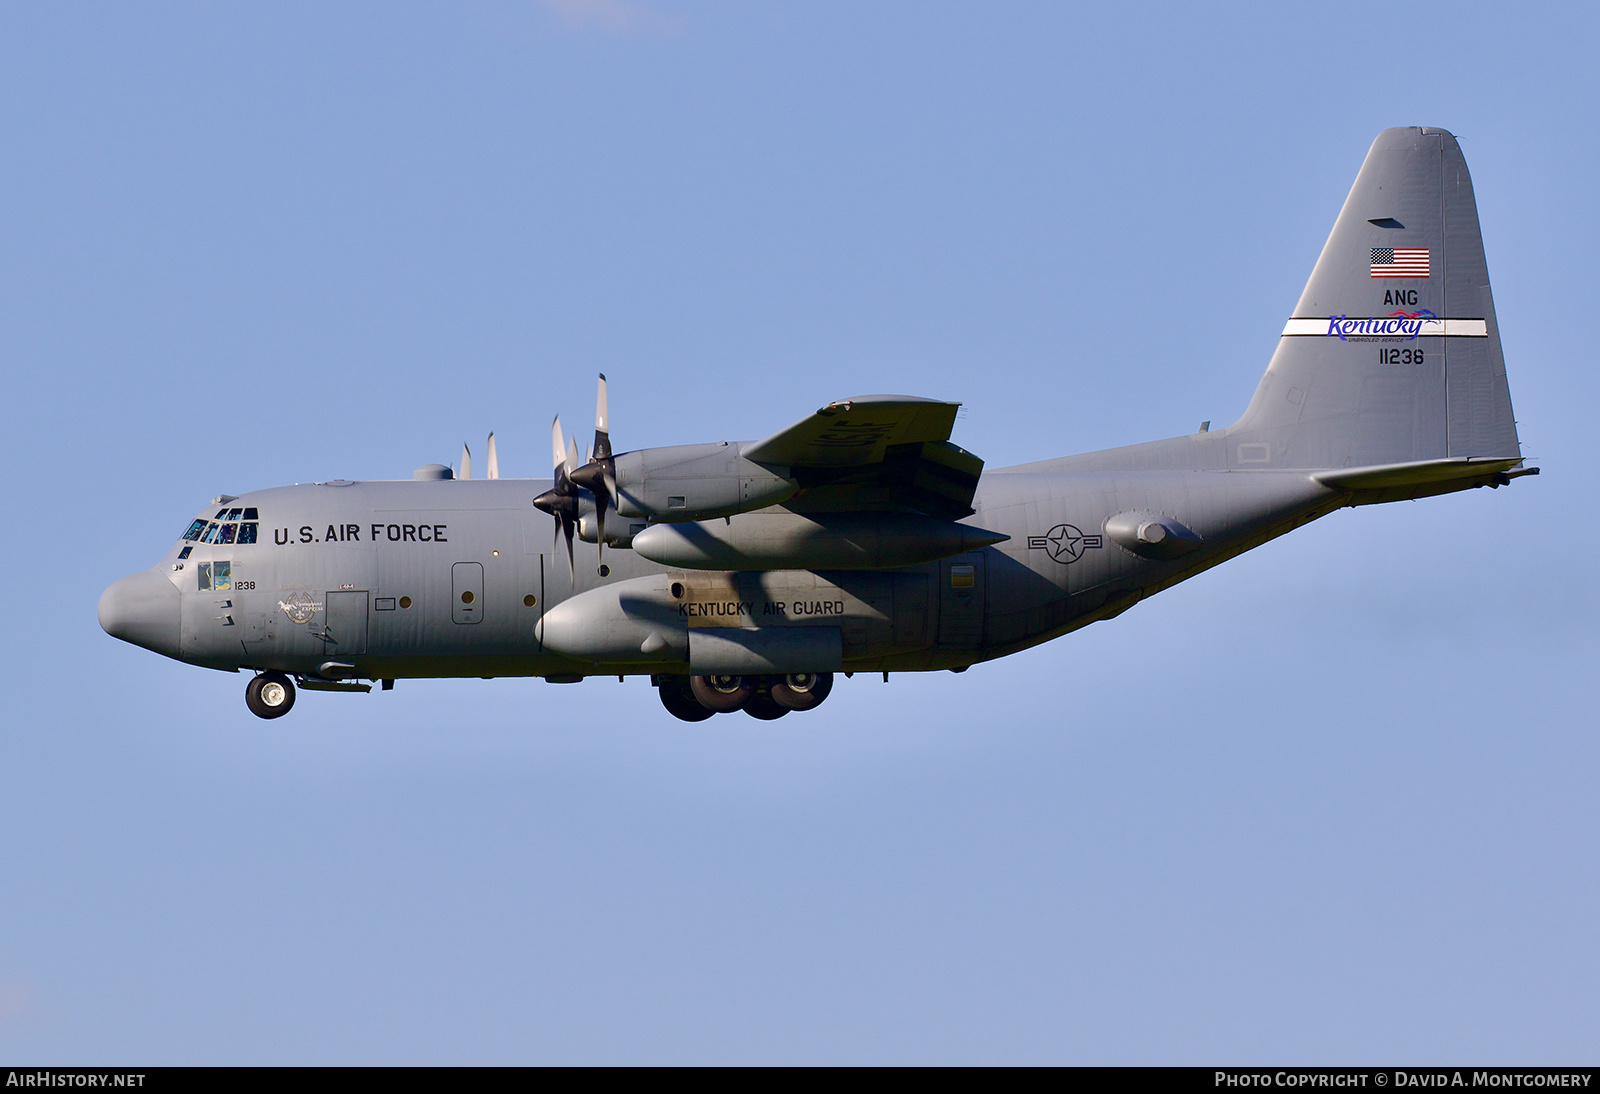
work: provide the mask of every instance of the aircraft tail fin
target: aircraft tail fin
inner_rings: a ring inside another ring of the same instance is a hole
[[[1410,127],[1386,130],[1376,138],[1245,416],[1227,430],[1227,466],[1234,468],[1355,468],[1467,457],[1514,459],[1520,455],[1471,180],[1455,137],[1442,129]]]

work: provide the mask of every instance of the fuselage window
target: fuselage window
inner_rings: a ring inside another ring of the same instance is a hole
[[[253,544],[257,542],[257,533],[258,525],[255,523],[244,523],[239,526],[237,544]],[[247,512],[254,512],[254,509]]]
[[[216,542],[220,544],[230,544],[234,543],[237,533],[238,525],[233,523],[222,524],[219,535]]]
[[[207,525],[207,521],[203,518],[194,521],[182,537],[183,541],[191,541],[198,540]]]
[[[192,545],[188,545],[183,547],[178,558],[182,560],[188,559],[192,551]]]
[[[209,591],[212,587],[212,563],[200,563],[197,568],[198,591]]]

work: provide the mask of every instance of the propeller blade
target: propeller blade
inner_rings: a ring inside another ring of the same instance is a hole
[[[591,460],[599,465],[600,475],[596,477],[594,493],[600,493],[598,487],[603,486],[612,505],[617,505],[615,485],[615,463],[609,435],[609,414],[606,376],[599,373],[596,410],[596,425]]]
[[[499,474],[495,435],[492,431],[488,436],[487,447],[487,463],[486,478],[497,481]]]
[[[458,477],[464,480],[471,480],[471,461],[470,450],[464,442],[462,452],[460,473]]]
[[[612,455],[609,438],[607,383],[604,373],[599,374],[596,415],[596,425],[594,447],[594,458],[604,461],[610,459]]]
[[[609,419],[607,381],[605,375],[600,373],[597,387],[596,424],[593,444],[582,467],[573,472],[573,481],[594,495],[597,507],[597,526],[603,554],[605,516],[608,509],[616,509],[619,503],[616,480],[615,464],[609,434]]]
[[[603,559],[606,517],[608,510],[616,509],[619,501],[615,464],[609,434],[609,415],[607,381],[603,372],[598,379],[594,441],[580,467],[570,467],[569,474],[574,484],[590,492],[595,497],[598,555]],[[568,452],[569,461],[576,461],[577,441],[574,437]]]
[[[569,576],[575,580],[574,535],[577,519],[564,517],[560,521],[561,527],[565,534],[567,556],[569,563]]]
[[[576,520],[577,495],[569,476],[570,457],[563,436],[558,415],[552,423],[552,446],[553,478],[552,487],[533,500],[534,506],[544,512],[551,514],[555,521],[552,554],[558,548],[564,530],[571,539],[571,523]]]

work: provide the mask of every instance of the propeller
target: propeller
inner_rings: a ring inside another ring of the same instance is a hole
[[[564,533],[569,564],[569,573],[575,575],[574,549],[573,542],[579,514],[579,496],[572,475],[576,458],[576,442],[569,448],[564,441],[558,415],[552,425],[552,441],[554,472],[552,488],[533,500],[533,506],[555,517],[555,541],[558,545]]]
[[[493,432],[488,435],[487,450],[487,469],[486,478],[491,479],[499,479],[499,474],[495,436]],[[459,479],[469,480],[472,478],[472,461],[469,447],[464,442],[461,459]]]
[[[605,520],[607,509],[617,507],[617,495],[615,461],[609,438],[607,386],[606,376],[599,374],[594,442],[588,459],[583,466],[573,471],[571,477],[574,482],[594,495],[596,503],[597,539],[602,555],[605,538]]]

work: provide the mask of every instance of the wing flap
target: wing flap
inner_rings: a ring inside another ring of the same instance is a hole
[[[796,468],[791,472],[801,485],[801,492],[784,505],[797,512],[894,511],[916,511],[956,521],[973,513],[972,502],[983,467],[983,460],[946,440],[889,446],[881,461],[857,467],[821,468]]]

